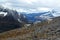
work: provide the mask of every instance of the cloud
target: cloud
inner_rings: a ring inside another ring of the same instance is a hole
[[[29,10],[30,12],[32,8],[32,12],[33,10],[35,12],[37,8],[38,8],[38,9],[42,7],[47,8],[52,8],[59,9],[60,7],[60,0],[0,0],[0,5],[4,5],[3,6],[8,8],[13,9],[19,10],[23,8],[25,10]]]
[[[8,0],[0,0],[0,2],[6,2]]]
[[[20,9],[16,11],[21,12],[27,12],[27,10],[26,10],[22,8],[22,10],[20,7]]]
[[[11,3],[7,3],[9,2],[2,4],[3,7],[8,8],[12,8],[11,5]]]
[[[53,9],[46,7],[48,8],[44,7],[39,7],[38,6],[37,11],[42,12],[47,12],[52,10]]]
[[[34,8],[39,7],[44,7],[42,6],[47,7],[56,7],[60,5],[60,1],[58,0],[0,0],[0,2],[4,2],[5,4],[7,2],[12,4],[12,6],[16,5],[14,6],[25,7],[23,6],[28,7],[30,6],[31,7],[36,7]],[[3,4],[4,3],[2,3],[2,4]]]
[[[19,12],[39,12],[44,11],[42,12],[47,11],[53,9],[60,11],[60,0],[0,0],[0,5],[4,6],[5,8],[14,9],[12,10],[17,10]],[[52,15],[58,16],[60,15],[60,13],[57,15],[56,13]]]

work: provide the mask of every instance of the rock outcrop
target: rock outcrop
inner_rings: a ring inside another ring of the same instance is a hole
[[[18,28],[13,30],[1,33],[0,34],[0,40],[60,40],[60,17],[56,17],[55,19],[54,17],[52,21],[45,21],[41,23],[34,24],[26,26],[27,24],[23,27],[22,28]],[[48,24],[48,22],[49,22],[49,23]]]

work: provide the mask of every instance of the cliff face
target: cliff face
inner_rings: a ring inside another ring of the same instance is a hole
[[[21,28],[18,28],[13,30],[1,33],[0,34],[0,40],[60,40],[60,17],[56,17],[55,19],[54,17],[52,21],[47,21],[40,23],[35,24],[27,26],[26,27],[27,23],[24,27]]]
[[[16,11],[13,10],[10,10],[10,9],[5,9],[5,8],[2,8],[0,7],[0,32],[4,32],[4,31],[7,31],[13,29],[21,27],[21,23],[18,22],[17,18],[18,19],[17,16],[18,15]],[[6,16],[3,15],[6,14]],[[2,13],[1,12],[2,12]],[[4,14],[3,14],[4,13]],[[7,13],[7,14],[6,13]]]

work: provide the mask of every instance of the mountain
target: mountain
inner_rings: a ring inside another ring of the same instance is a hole
[[[54,13],[49,11],[48,12],[44,12],[34,13],[26,13],[24,12],[20,13],[15,10],[13,10],[6,8],[0,7],[0,31],[2,31],[6,30],[10,28],[11,29],[18,28],[22,26],[24,26],[25,22],[27,24],[33,24],[38,22],[51,21],[54,17],[54,15],[51,15]],[[2,13],[1,14],[1,12],[2,12]]]
[[[50,11],[46,12],[38,13],[27,13],[29,14],[25,13],[20,13],[22,14],[23,14],[23,15],[25,18],[25,22],[28,23],[33,23],[38,21],[42,21],[52,19],[54,17]]]
[[[8,9],[6,8],[0,7],[0,32],[2,32],[13,29],[21,27],[22,23],[18,22],[18,17],[21,17],[19,16],[17,11]]]

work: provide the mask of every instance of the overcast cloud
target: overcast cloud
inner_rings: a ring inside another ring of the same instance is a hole
[[[24,12],[22,11],[27,12],[27,11],[30,12],[30,11],[33,12],[31,11],[38,12],[39,12],[40,8],[45,8],[43,9],[49,10],[49,8],[52,9],[56,9],[60,10],[60,0],[0,0],[0,5],[1,5],[8,8],[12,9],[16,9],[18,11]]]

